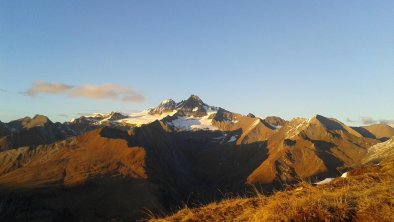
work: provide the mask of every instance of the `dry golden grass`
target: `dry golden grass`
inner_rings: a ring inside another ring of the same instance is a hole
[[[162,222],[175,221],[270,221],[366,221],[370,222],[375,221],[383,222],[394,221],[394,159],[384,161],[379,167],[371,165],[362,167],[354,171],[346,178],[339,178],[328,184],[317,186],[312,186],[307,183],[303,182],[285,191],[278,192],[270,196],[264,196],[260,194],[252,198],[240,198],[230,199],[217,203],[212,203],[203,207],[190,209],[186,208],[166,218],[154,218],[150,221]]]

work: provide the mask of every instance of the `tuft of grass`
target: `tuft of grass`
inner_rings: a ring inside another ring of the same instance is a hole
[[[338,178],[328,184],[317,186],[313,186],[305,182],[302,182],[292,189],[284,191],[278,192],[270,196],[266,196],[259,194],[251,198],[241,198],[241,197],[229,199],[216,203],[212,203],[199,208],[185,208],[170,216],[163,218],[152,218],[151,221],[162,222],[166,222],[173,221],[177,222],[196,221],[251,221],[255,222],[266,221],[362,221],[370,222],[375,221],[385,222],[394,221],[394,158],[383,162],[379,165],[370,165],[361,167],[355,170],[346,178]]]

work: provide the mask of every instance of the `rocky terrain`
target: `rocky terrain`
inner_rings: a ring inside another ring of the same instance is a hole
[[[182,206],[217,201],[229,196],[254,195],[256,190],[270,194],[275,190],[280,190],[298,183],[302,180],[312,184],[328,177],[335,178],[345,172],[371,162],[375,163],[392,157],[394,129],[385,124],[357,127],[350,127],[335,119],[317,115],[308,119],[298,118],[287,121],[277,117],[258,118],[252,114],[244,115],[206,104],[197,96],[193,95],[178,103],[170,99],[164,100],[159,106],[137,113],[127,114],[116,112],[83,116],[64,123],[54,123],[44,116],[38,115],[0,124],[0,221],[132,221],[156,215],[167,215]]]

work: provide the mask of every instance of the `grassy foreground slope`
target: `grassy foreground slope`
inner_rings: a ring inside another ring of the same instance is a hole
[[[155,218],[150,220],[159,222],[176,221],[369,221],[378,221],[382,222],[387,221],[394,221],[394,158],[389,158],[377,165],[369,164],[351,171],[346,178],[338,178],[327,184],[316,186],[303,182],[294,187],[288,189],[284,191],[278,192],[270,196],[258,195],[252,198],[234,198],[211,204],[198,208],[185,208],[172,215],[165,218]]]

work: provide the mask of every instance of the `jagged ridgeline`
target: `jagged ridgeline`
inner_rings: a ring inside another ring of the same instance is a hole
[[[150,214],[165,215],[186,204],[206,203],[233,195],[253,195],[252,189],[257,188],[269,193],[274,189],[282,189],[303,179],[312,183],[328,177],[335,177],[352,168],[371,161],[376,162],[393,155],[392,149],[394,132],[392,127],[382,124],[359,127],[350,127],[335,119],[317,115],[308,119],[298,118],[287,121],[277,117],[259,117],[252,114],[244,115],[206,104],[195,94],[180,102],[169,99],[164,100],[157,107],[130,114],[115,112],[82,116],[65,123],[54,123],[44,116],[27,117],[6,123],[0,122],[0,221],[102,221],[115,220],[132,221],[146,217]]]

